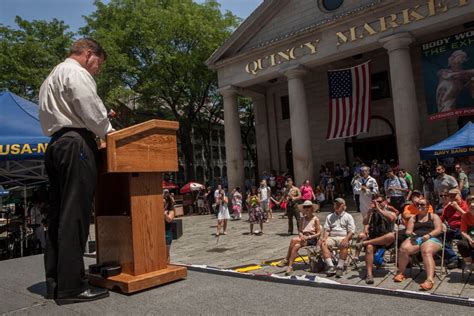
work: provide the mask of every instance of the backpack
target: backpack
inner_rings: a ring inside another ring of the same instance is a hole
[[[373,211],[370,218],[368,230],[369,238],[371,239],[385,235],[387,233],[391,232],[393,229],[392,224],[387,218],[377,211]]]

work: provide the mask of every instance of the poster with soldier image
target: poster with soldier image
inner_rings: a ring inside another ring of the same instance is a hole
[[[474,115],[474,29],[440,39],[425,43],[421,45],[425,96],[430,121],[445,119],[453,117]]]

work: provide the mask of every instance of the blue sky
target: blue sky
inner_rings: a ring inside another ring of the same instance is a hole
[[[80,27],[84,26],[85,22],[82,16],[87,15],[93,12],[95,8],[93,4],[93,0],[0,0],[0,23],[14,27],[16,26],[14,20],[17,15],[27,20],[50,20],[54,18],[65,21],[70,27],[72,31],[77,31]],[[245,18],[264,0],[218,0],[223,11],[228,10],[240,17]],[[206,0],[195,0],[196,2],[201,3]]]

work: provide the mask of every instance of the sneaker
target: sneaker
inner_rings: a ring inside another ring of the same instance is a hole
[[[283,267],[288,265],[288,261],[285,259],[284,259],[280,261],[275,265],[278,267]]]
[[[466,264],[465,268],[464,269],[464,273],[468,275],[471,274],[474,267],[474,264],[470,263],[472,264]]]
[[[326,272],[326,275],[329,277],[334,276],[336,273],[336,268],[333,266],[331,266],[331,268],[330,266]]]
[[[341,278],[343,275],[343,268],[338,268],[340,267],[336,268],[336,272],[335,275],[336,273],[336,278]]]
[[[458,264],[458,261],[456,260],[452,260],[454,261],[451,261],[445,266],[449,269],[453,269],[457,268]]]
[[[366,281],[365,279],[366,284],[374,284],[374,279],[372,275],[369,276],[369,274],[366,278]]]

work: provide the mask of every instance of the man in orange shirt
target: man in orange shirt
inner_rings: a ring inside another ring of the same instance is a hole
[[[465,268],[464,272],[469,275],[474,267],[472,262],[472,258],[474,249],[474,195],[467,196],[467,203],[469,211],[462,215],[460,231],[463,238],[458,244],[458,249],[463,259]]]
[[[416,190],[414,190],[411,195],[411,204],[406,205],[403,210],[402,217],[404,221],[405,227],[407,224],[409,219],[414,216],[418,215],[419,211],[417,207],[417,204],[420,197],[423,197],[423,195],[420,191]],[[432,213],[434,212],[433,208],[430,204],[429,206],[428,213]]]

